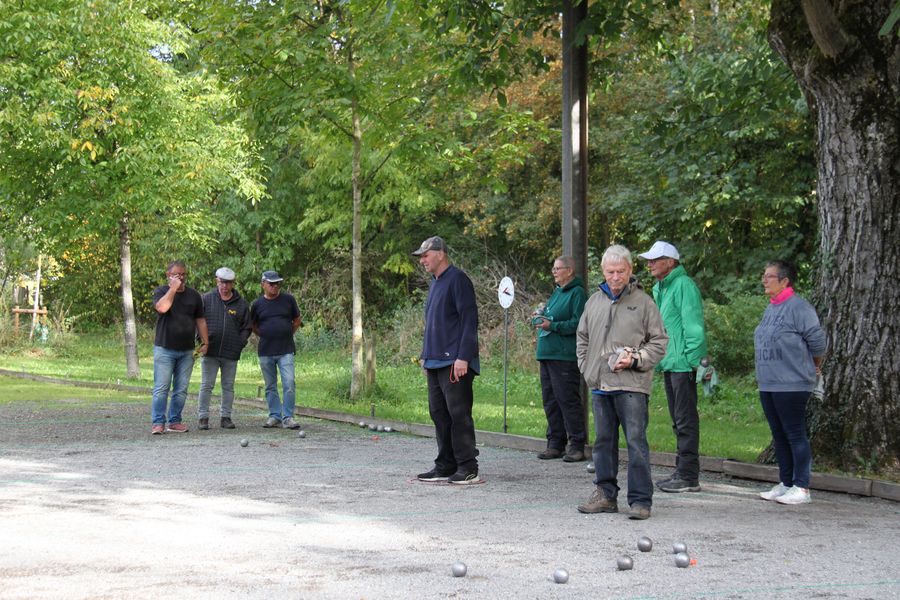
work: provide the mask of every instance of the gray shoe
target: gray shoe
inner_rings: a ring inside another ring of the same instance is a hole
[[[282,427],[285,429],[300,429],[300,424],[295,421],[292,417],[288,417],[282,420]]]
[[[655,480],[655,485],[656,483],[657,487],[674,479],[678,479],[678,475],[677,472],[673,472],[673,473],[666,477],[661,479]]]
[[[693,492],[699,492],[701,488],[698,481],[688,481],[677,477],[657,484],[657,486],[661,491],[670,493]]]
[[[235,429],[236,428],[231,418],[229,417],[221,417],[220,422],[220,427],[228,429]]]
[[[208,430],[209,428],[209,419],[207,418],[200,418],[198,421],[198,430]]]
[[[651,515],[651,508],[646,506],[635,504],[630,507],[628,518],[634,520],[644,520],[649,519]]]
[[[582,513],[588,514],[603,513],[613,513],[618,512],[617,501],[613,499],[607,498],[605,494],[601,488],[597,487],[589,499],[587,503],[578,506],[577,510]]]
[[[269,417],[266,422],[263,426],[265,428],[272,428],[279,427],[281,423],[279,420],[273,417]]]

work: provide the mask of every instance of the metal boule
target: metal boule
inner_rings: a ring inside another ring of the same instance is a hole
[[[562,568],[559,568],[554,571],[553,575],[553,579],[555,583],[562,584],[566,584],[569,578],[569,574],[567,570]]]
[[[454,577],[464,577],[467,573],[467,567],[464,563],[460,562],[455,562],[451,567],[451,572]]]
[[[652,540],[648,537],[644,536],[638,539],[637,546],[640,552],[651,552],[653,545]]]
[[[675,565],[680,568],[687,568],[690,564],[690,559],[687,553],[683,552],[680,552],[675,555]]]
[[[617,560],[617,566],[618,570],[631,570],[633,567],[633,559],[627,555],[622,555]]]

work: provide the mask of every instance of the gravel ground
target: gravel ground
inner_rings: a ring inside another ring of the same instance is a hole
[[[263,413],[241,407],[234,430],[195,431],[185,434],[149,435],[148,405],[116,404],[47,409],[37,404],[0,405],[0,598],[368,598],[900,598],[900,504],[815,491],[813,504],[791,508],[758,500],[759,484],[706,476],[700,494],[655,494],[652,519],[632,522],[623,514],[581,515],[574,508],[591,494],[592,484],[584,465],[538,460],[530,452],[482,447],[480,461],[485,484],[460,487],[414,482],[412,476],[431,467],[435,441],[396,433],[378,434],[350,425],[304,420],[305,439],[291,431],[262,429]],[[686,543],[696,566],[676,569],[670,547],[677,541]],[[634,570],[617,572],[615,559],[626,553],[634,558]],[[635,543],[645,534],[655,542],[651,553],[639,553]],[[450,566],[458,560],[467,564],[468,576],[453,578]],[[566,585],[555,584],[550,576],[559,567],[571,574]]]

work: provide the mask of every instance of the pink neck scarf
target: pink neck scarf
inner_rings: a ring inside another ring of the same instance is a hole
[[[770,298],[770,304],[779,304],[785,301],[795,294],[794,289],[789,286],[774,296]]]

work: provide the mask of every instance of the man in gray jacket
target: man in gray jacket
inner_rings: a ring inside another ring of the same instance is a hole
[[[657,306],[632,277],[632,261],[629,249],[615,244],[605,251],[601,263],[605,280],[587,302],[576,332],[576,354],[579,368],[591,390],[596,432],[593,454],[596,488],[587,503],[577,506],[581,513],[618,512],[617,497],[620,488],[617,484],[618,462],[618,431],[620,423],[625,434],[628,452],[628,499],[630,519],[646,519],[650,517],[653,488],[646,431],[649,417],[648,406],[654,367],[665,355],[668,339]]]
[[[222,428],[234,429],[235,426],[231,418],[234,398],[234,385],[238,361],[251,332],[250,316],[248,304],[234,288],[235,274],[231,268],[221,267],[215,272],[217,287],[202,296],[203,307],[209,333],[209,348],[201,363],[201,382],[199,394],[199,419],[198,430],[209,430],[209,413],[211,393],[216,381],[217,374],[221,369],[221,383],[222,397],[220,413],[220,424]]]

